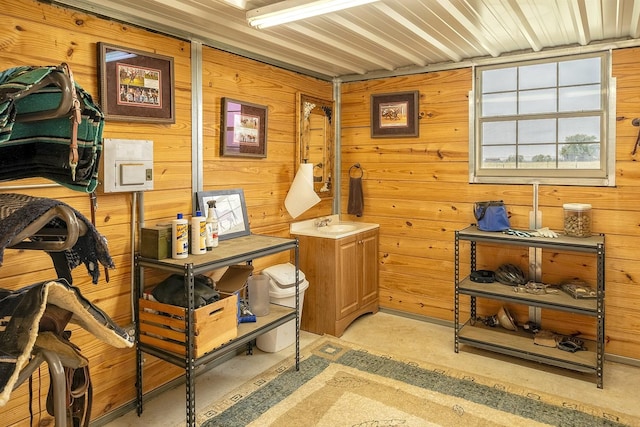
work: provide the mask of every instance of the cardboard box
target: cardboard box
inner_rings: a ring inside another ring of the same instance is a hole
[[[185,320],[187,313],[187,308],[166,304],[141,298],[139,304],[140,342],[180,355],[187,355],[186,338],[187,333]],[[236,294],[231,294],[216,302],[204,306],[194,310],[193,319],[195,357],[197,358],[237,337],[237,312],[238,298]]]
[[[216,283],[215,287],[220,293],[229,294],[236,293],[244,288],[248,278],[251,274],[253,270],[253,265],[230,265],[227,269]]]
[[[230,265],[227,269],[216,283],[215,288],[223,296],[235,295],[238,299],[237,315],[238,321],[241,315],[240,301],[246,294],[243,292],[247,281],[253,270],[253,265]]]
[[[171,225],[162,224],[151,227],[146,227],[141,229],[140,244],[140,254],[142,257],[156,259],[164,259],[171,256]]]

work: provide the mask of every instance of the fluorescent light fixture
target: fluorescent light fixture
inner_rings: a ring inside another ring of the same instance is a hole
[[[313,1],[305,0],[286,0],[275,4],[251,10],[247,12],[246,16],[248,21],[251,26],[260,29],[308,18],[378,1],[379,0],[317,0]]]

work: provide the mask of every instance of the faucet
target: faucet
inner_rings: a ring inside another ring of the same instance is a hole
[[[319,218],[314,221],[314,225],[318,228],[322,227],[326,227],[331,222],[331,218],[324,217],[320,217],[322,218]]]

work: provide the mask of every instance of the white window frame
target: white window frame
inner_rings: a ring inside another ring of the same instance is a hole
[[[578,55],[568,55],[551,57],[532,61],[516,61],[499,65],[473,66],[473,86],[469,96],[469,183],[510,184],[540,184],[594,186],[615,186],[615,150],[616,84],[615,79],[612,75],[611,51]],[[602,61],[603,118],[601,132],[602,156],[600,169],[587,170],[555,169],[505,169],[481,168],[481,134],[480,105],[481,101],[480,74],[483,70],[489,69],[513,67],[535,63],[547,63],[591,57],[600,56]]]

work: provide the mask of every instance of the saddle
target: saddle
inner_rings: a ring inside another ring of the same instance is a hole
[[[79,348],[69,341],[72,332],[64,330],[74,313],[52,304],[47,304],[39,325],[39,333],[34,346],[54,352],[59,356],[64,369],[66,386],[65,395],[65,402],[67,410],[67,425],[74,427],[88,427],[91,416],[92,396],[93,390],[89,372],[88,359],[81,354]],[[50,386],[47,396],[46,409],[50,415],[55,416],[54,405],[54,389],[50,380]]]

